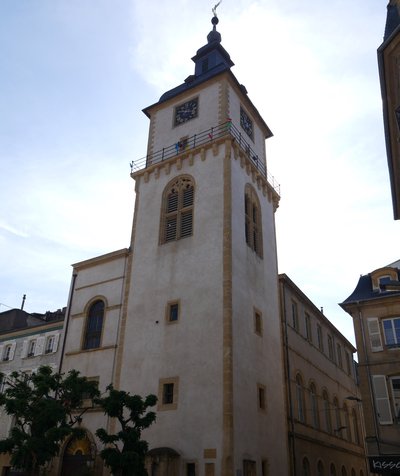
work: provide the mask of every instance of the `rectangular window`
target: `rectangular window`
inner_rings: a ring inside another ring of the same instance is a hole
[[[196,467],[195,463],[191,462],[186,464],[186,476],[196,476]]]
[[[390,381],[391,385],[392,393],[393,397],[394,411],[395,416],[398,423],[400,420],[400,376],[395,376],[397,377],[391,377]]]
[[[322,329],[320,325],[318,323],[317,328],[317,332],[318,346],[319,350],[323,352],[324,351],[324,347],[323,338]]]
[[[172,301],[167,303],[166,312],[166,319],[167,323],[174,323],[178,322],[179,318],[179,301]]]
[[[160,379],[159,383],[158,400],[158,410],[176,410],[178,402],[178,397],[179,377],[170,377],[172,378]]]
[[[342,351],[341,345],[339,344],[337,344],[337,355],[338,365],[342,370],[343,368]]]
[[[248,460],[244,460],[243,463],[243,476],[256,476],[256,462],[254,461]]]
[[[298,319],[298,307],[296,302],[294,301],[293,300],[291,304],[292,316],[292,325],[294,329],[298,331],[299,326]]]
[[[215,476],[215,464],[213,463],[205,463],[205,476]]]
[[[254,310],[254,330],[257,335],[262,336],[263,334],[263,330],[262,313],[259,311],[255,309]]]
[[[345,357],[346,367],[346,371],[348,375],[351,375],[350,357],[349,353],[346,350],[345,353]]]
[[[387,319],[383,320],[383,325],[386,345],[390,347],[396,347],[400,346],[400,318],[394,318],[392,319]]]
[[[328,356],[330,360],[334,361],[334,353],[333,340],[331,336],[329,335],[327,336],[328,346]]]
[[[46,338],[45,351],[46,354],[51,353],[53,352],[55,340],[55,336],[50,336]]]
[[[265,411],[266,409],[266,388],[265,386],[261,384],[257,384],[257,390],[258,404],[258,408],[261,410]]]
[[[269,464],[268,460],[262,460],[261,465],[261,476],[269,476]]]
[[[28,350],[27,357],[31,357],[35,355],[36,341],[37,340],[30,340],[28,344]]]
[[[312,341],[312,335],[311,322],[311,318],[309,314],[307,312],[305,315],[305,321],[306,339],[311,343]]]

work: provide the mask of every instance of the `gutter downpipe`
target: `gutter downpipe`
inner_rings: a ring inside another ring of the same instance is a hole
[[[289,403],[288,407],[290,425],[289,436],[289,448],[291,449],[292,457],[292,475],[297,476],[296,463],[295,431],[294,422],[293,407],[291,387],[290,372],[290,364],[288,342],[287,321],[286,306],[285,283],[283,279],[282,285],[283,303],[283,313],[284,327],[283,325],[284,331],[285,359],[285,363],[288,389],[288,397]]]
[[[65,322],[63,340],[61,351],[61,355],[59,363],[58,372],[58,373],[62,373],[61,372],[64,356],[65,348],[67,335],[69,323],[71,311],[73,296],[77,275],[78,274],[74,271],[72,276],[72,280],[70,289],[68,302],[67,313],[65,320]]]

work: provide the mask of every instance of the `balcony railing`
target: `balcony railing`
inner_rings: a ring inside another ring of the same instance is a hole
[[[134,173],[145,168],[161,163],[171,158],[195,148],[204,145],[224,136],[229,135],[234,138],[236,142],[262,176],[266,178],[275,191],[280,194],[280,186],[275,179],[267,170],[264,161],[260,160],[258,156],[245,139],[240,131],[230,122],[226,122],[217,126],[195,135],[182,139],[176,143],[162,149],[154,153],[135,161],[131,161],[131,173]]]

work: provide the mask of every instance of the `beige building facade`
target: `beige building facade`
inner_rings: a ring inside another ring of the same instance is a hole
[[[286,389],[289,444],[290,448],[291,474],[295,476],[327,475],[350,476],[365,476],[369,473],[365,457],[364,436],[360,395],[357,383],[356,365],[353,359],[355,348],[293,282],[286,274],[280,274],[279,278],[282,325],[284,341]]]
[[[361,276],[355,290],[340,306],[352,316],[358,351],[361,399],[364,411],[367,447],[367,452],[371,468],[377,474],[400,474],[400,287],[400,260],[388,266],[377,269],[367,275]]]

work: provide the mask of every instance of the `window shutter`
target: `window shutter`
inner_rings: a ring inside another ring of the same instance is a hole
[[[16,342],[13,342],[11,345],[10,353],[9,358],[9,360],[13,360],[15,352],[16,346]]]
[[[58,333],[54,335],[53,352],[54,354],[57,351],[60,335],[59,333]]]
[[[38,338],[36,342],[35,350],[34,354],[35,356],[43,354],[44,350],[45,341],[45,337],[43,336],[42,336]]]
[[[0,360],[4,359],[3,358],[4,345],[0,345]]]
[[[167,242],[172,241],[176,239],[177,221],[177,219],[176,214],[175,216],[169,217],[166,219],[165,234],[165,242]]]
[[[192,210],[182,213],[181,218],[181,224],[180,237],[184,237],[192,235]]]
[[[379,323],[379,319],[377,318],[370,318],[367,320],[371,349],[372,352],[378,352],[383,350],[382,342]]]
[[[376,405],[377,414],[379,421],[379,423],[383,425],[392,424],[392,416],[387,388],[386,379],[385,375],[373,375],[372,380]]]
[[[28,340],[24,340],[23,343],[22,347],[21,358],[23,358],[27,357],[28,345]]]

